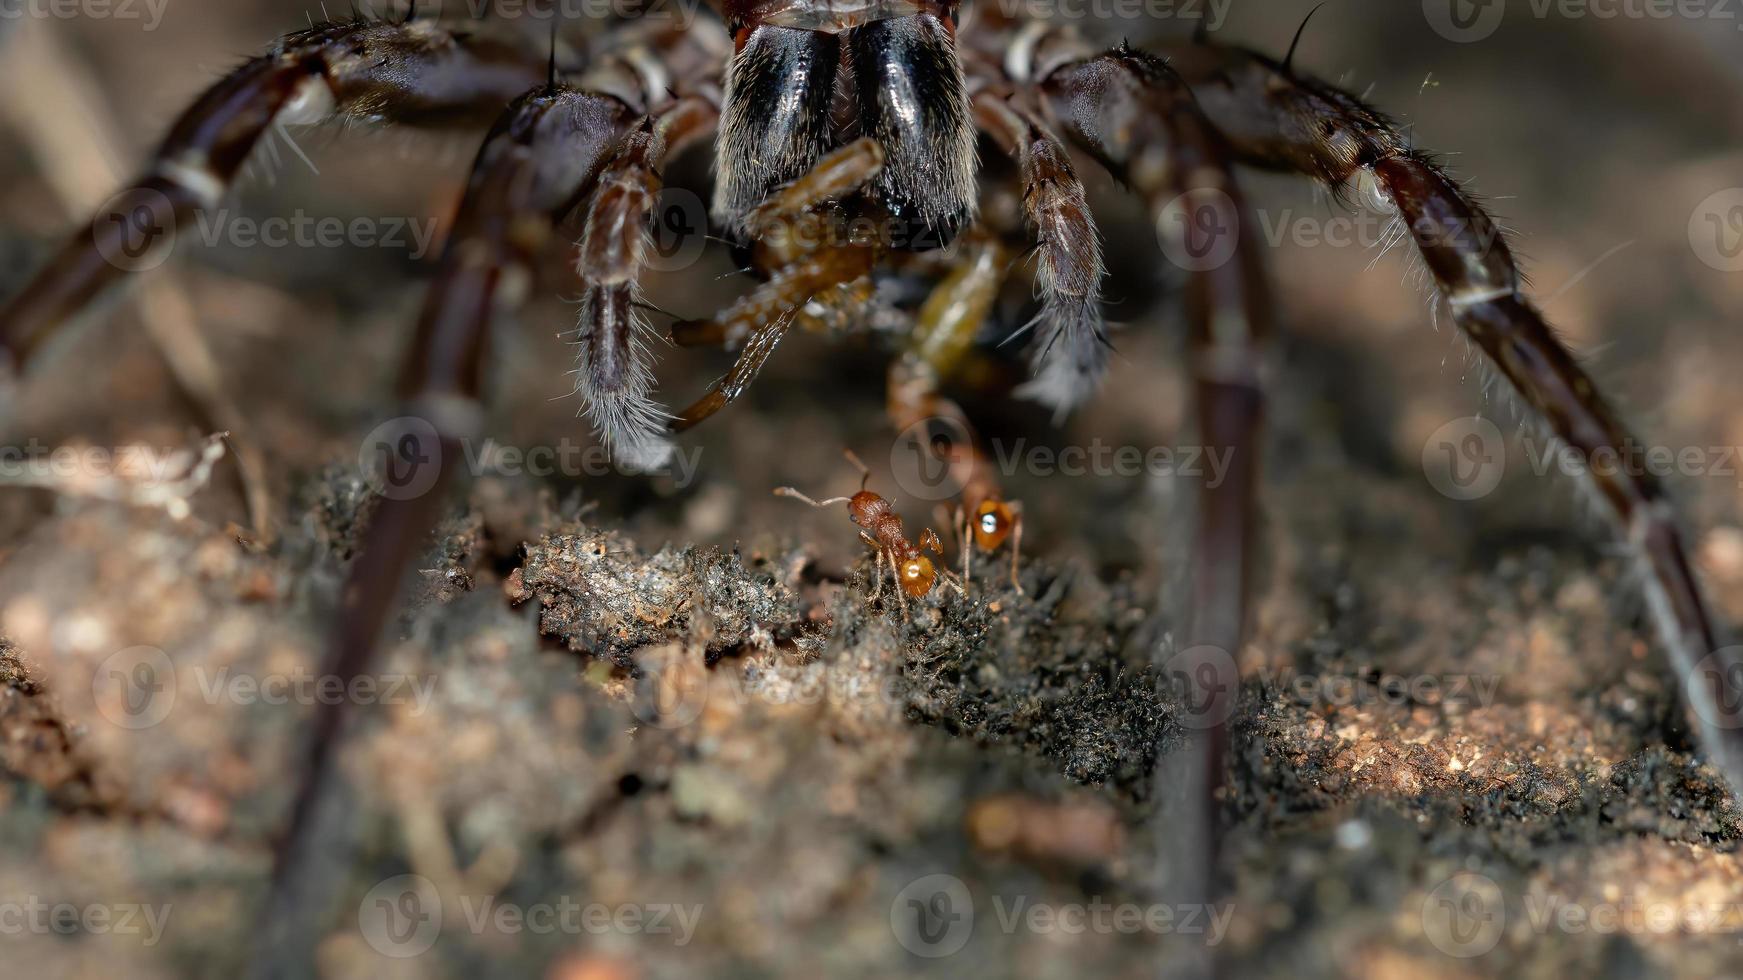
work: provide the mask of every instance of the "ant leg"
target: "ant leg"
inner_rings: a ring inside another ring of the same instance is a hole
[[[1018,596],[1026,595],[1019,579],[1018,570],[1023,527],[1022,510],[1021,501],[1006,501],[1015,513],[1012,529],[1012,551],[1010,567],[1010,581]]]
[[[934,507],[934,519],[951,529],[954,542],[961,548],[963,569],[961,575],[963,582],[970,582],[970,540],[968,536],[968,523],[966,510],[959,502],[947,508],[943,503]]]
[[[943,566],[944,553],[943,544],[937,532],[931,528],[927,528],[920,535],[918,545],[921,549],[929,551],[940,558],[940,562],[935,568],[936,573],[949,585],[957,590],[959,594],[966,598],[967,594],[963,584],[950,569]]]
[[[282,37],[267,54],[251,59],[209,88],[175,120],[142,176],[75,232],[45,268],[0,310],[0,348],[19,371],[53,334],[131,270],[153,267],[176,239],[175,228],[196,213],[218,205],[269,128],[311,124],[341,116],[417,125],[460,122],[497,115],[510,101],[546,77],[544,55],[455,34],[428,19],[405,22],[322,23]]]
[[[973,548],[972,530],[970,526],[970,517],[967,508],[958,503],[956,509],[959,520],[957,530],[961,543],[963,562],[963,578],[965,582],[971,582],[971,559]]]
[[[893,584],[901,611],[904,623],[911,622],[911,617],[908,605],[906,593],[900,580],[900,562],[894,552],[886,550],[890,573],[890,579]]]
[[[345,689],[368,668],[405,570],[444,508],[443,486],[461,469],[464,442],[476,433],[489,330],[497,317],[513,311],[527,291],[510,285],[530,279],[538,252],[554,237],[556,219],[588,185],[632,112],[615,98],[560,88],[540,88],[519,98],[492,130],[474,164],[469,187],[425,303],[407,363],[405,428],[383,448],[381,498],[349,573],[323,671]],[[301,782],[286,833],[278,852],[260,932],[266,950],[256,962],[290,974],[324,927],[328,900],[336,890],[329,878],[343,868],[322,851],[344,816],[326,786],[333,780],[335,744],[344,736],[351,701],[338,698],[315,706],[297,776]],[[560,169],[549,166],[554,158],[576,164]]]
[[[880,597],[883,581],[883,569],[885,557],[885,551],[872,536],[862,530],[859,535],[863,542],[873,549],[876,556],[876,568],[873,580],[875,584],[870,600],[874,602]]]

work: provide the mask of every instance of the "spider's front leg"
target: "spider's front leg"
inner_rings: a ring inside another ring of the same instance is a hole
[[[545,76],[543,59],[519,48],[454,34],[433,21],[418,19],[405,23],[361,22],[319,25],[288,35],[208,89],[175,121],[142,176],[71,236],[49,264],[0,310],[0,347],[11,370],[20,371],[55,331],[133,269],[154,265],[154,256],[173,241],[175,228],[195,213],[218,205],[267,131],[274,126],[312,124],[336,117],[425,125],[488,120]]]
[[[978,91],[972,104],[978,126],[1017,162],[1023,190],[1023,209],[1038,251],[1036,280],[1043,305],[1030,326],[1039,328],[1032,355],[1035,378],[1018,393],[1054,410],[1056,423],[1097,390],[1108,366],[1110,349],[1101,307],[1100,284],[1105,272],[1098,233],[1081,183],[1061,142],[1023,101],[1023,94],[1001,86]]]
[[[602,439],[619,461],[633,468],[650,471],[666,463],[672,448],[665,436],[666,414],[651,398],[654,381],[644,340],[652,333],[640,312],[637,282],[646,263],[649,243],[647,223],[662,184],[658,171],[662,161],[685,145],[714,131],[719,109],[708,98],[693,96],[676,100],[657,115],[650,115],[627,138],[600,180],[600,187],[588,211],[576,269],[584,287],[579,322],[577,388]]]
[[[551,239],[555,221],[591,183],[634,111],[614,97],[552,87],[532,91],[516,101],[493,129],[479,153],[437,275],[427,295],[405,371],[403,425],[388,442],[380,499],[348,576],[323,672],[348,686],[366,670],[406,568],[436,522],[444,502],[443,489],[464,459],[462,443],[476,433],[491,323],[519,308],[529,290],[537,257]],[[323,870],[331,870],[330,857],[323,852],[340,814],[321,806],[335,744],[342,736],[349,698],[320,702],[307,732],[298,794],[277,860],[266,916],[262,965],[285,962],[317,929],[332,889]]]
[[[1686,542],[1661,479],[1645,467],[1603,465],[1602,459],[1626,460],[1634,437],[1522,290],[1520,272],[1496,223],[1450,176],[1416,148],[1390,120],[1355,97],[1253,52],[1214,45],[1198,45],[1179,51],[1178,63],[1244,163],[1308,174],[1338,192],[1363,184],[1376,190],[1405,223],[1456,323],[1577,460],[1582,485],[1606,512],[1638,559],[1655,624],[1695,717],[1701,743],[1734,792],[1743,792],[1743,704],[1733,680],[1743,673],[1743,647],[1723,646],[1698,588]]]
[[[497,123],[480,150],[435,280],[425,302],[405,372],[403,427],[388,440],[383,476],[389,479],[349,573],[324,672],[346,687],[367,668],[408,563],[438,519],[446,485],[464,460],[462,443],[477,431],[489,335],[494,324],[519,309],[530,292],[537,256],[552,241],[558,224],[592,193],[597,207],[611,198],[600,187],[610,164],[623,162],[626,150],[648,146],[647,104],[671,99],[662,82],[658,90],[637,66],[689,50],[677,36],[650,40],[651,50],[620,36],[617,54],[600,59],[578,90],[551,84],[523,95]],[[343,737],[348,698],[319,704],[308,738],[299,791],[284,844],[280,847],[263,925],[261,968],[297,974],[296,957],[318,932],[336,868],[322,846],[345,816],[326,791],[335,743]],[[654,117],[654,137],[713,118],[706,96],[680,98]]]

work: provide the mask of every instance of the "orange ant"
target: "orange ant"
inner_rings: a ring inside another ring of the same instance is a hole
[[[962,482],[957,504],[935,510],[935,518],[949,523],[961,545],[964,582],[972,582],[972,553],[977,548],[989,555],[998,550],[1008,539],[1011,543],[1010,582],[1019,597],[1025,593],[1018,576],[1022,530],[1022,505],[1020,501],[1005,499],[992,475],[991,464],[974,442],[965,418],[955,405],[939,398],[931,409],[935,418],[946,412],[964,435],[961,442],[944,446],[934,445],[931,450],[949,466]]]
[[[890,367],[887,411],[896,428],[911,437],[917,433],[915,452],[929,453],[947,468],[952,479],[959,483],[958,503],[934,510],[936,519],[951,526],[962,548],[963,582],[972,582],[972,553],[976,547],[990,554],[1010,539],[1012,543],[1010,582],[1018,595],[1025,594],[1018,577],[1023,512],[1020,501],[1007,501],[999,489],[993,465],[981,448],[961,407],[938,392],[937,368],[920,356],[912,355],[899,358]],[[980,321],[965,321],[971,327]]]
[[[1010,581],[1018,596],[1025,594],[1018,577],[1018,570],[1022,532],[1022,506],[1020,501],[1007,501],[987,474],[987,467],[983,460],[977,459],[953,509],[953,525],[961,541],[964,581],[971,581],[971,554],[976,547],[990,555],[1009,539],[1011,543]]]
[[[917,545],[906,538],[901,519],[887,499],[867,489],[870,471],[854,453],[848,451],[843,454],[862,474],[861,489],[851,497],[838,497],[816,501],[793,487],[780,487],[773,490],[774,495],[797,499],[819,509],[845,503],[851,518],[860,529],[859,537],[877,553],[878,563],[872,600],[881,594],[884,562],[888,561],[905,621],[909,619],[907,597],[920,598],[928,594],[939,577],[939,571],[922,552],[923,548],[943,558],[942,543],[935,531],[928,528],[921,534]],[[963,587],[945,570],[945,582],[965,596]]]

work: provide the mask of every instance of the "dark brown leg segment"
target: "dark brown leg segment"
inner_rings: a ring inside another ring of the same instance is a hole
[[[1626,460],[1633,438],[1610,404],[1522,291],[1520,274],[1504,236],[1482,207],[1384,116],[1348,93],[1296,73],[1257,53],[1212,45],[1183,49],[1176,60],[1244,163],[1310,174],[1337,192],[1361,191],[1396,210],[1418,248],[1453,318],[1571,455],[1582,486],[1598,502],[1637,557],[1652,614],[1672,666],[1690,702],[1702,746],[1735,791],[1743,791],[1743,698],[1732,686],[1743,673],[1743,648],[1723,645],[1698,589],[1685,540],[1660,479],[1647,468],[1605,464],[1605,459]]]
[[[1197,748],[1178,752],[1163,762],[1159,792],[1181,799],[1180,816],[1167,820],[1163,853],[1172,858],[1165,888],[1181,902],[1204,903],[1213,896],[1218,834],[1215,803],[1227,756],[1228,726],[1240,685],[1238,662],[1245,639],[1256,552],[1254,502],[1257,486],[1265,349],[1273,314],[1255,236],[1238,234],[1247,215],[1224,142],[1196,106],[1189,90],[1159,57],[1122,49],[1052,69],[1040,82],[1065,129],[1146,200],[1175,255],[1188,258],[1187,310],[1200,439],[1206,452],[1227,454],[1228,468],[1223,482],[1203,485],[1197,497],[1191,564],[1190,609],[1165,669],[1185,697],[1184,727],[1197,732]],[[1207,949],[1199,962],[1183,969],[1208,970]],[[1183,210],[1188,220],[1169,220]]]
[[[315,123],[336,116],[419,124],[490,118],[545,75],[541,58],[494,44],[463,40],[432,22],[416,20],[406,23],[363,22],[321,25],[283,37],[268,53],[247,62],[206,91],[171,127],[144,175],[77,231],[38,276],[0,310],[0,346],[16,372],[61,325],[131,271],[150,268],[174,241],[176,227],[199,210],[218,205],[265,132],[274,125]]]
[[[407,569],[443,510],[446,487],[463,461],[463,442],[476,434],[489,328],[497,318],[518,308],[530,288],[534,259],[552,237],[555,219],[590,185],[632,112],[616,99],[562,88],[532,92],[515,103],[488,137],[478,158],[438,275],[426,299],[404,381],[406,401],[397,429],[382,441],[378,490],[382,496],[349,573],[323,673],[346,690],[368,667]],[[346,813],[329,803],[334,751],[343,738],[350,703],[342,698],[317,705],[298,773],[300,789],[277,863],[262,927],[262,955],[256,965],[267,975],[300,975],[297,966],[319,932],[344,863],[329,852]]]
[[[646,342],[652,331],[639,313],[637,283],[646,264],[649,244],[647,221],[663,183],[657,170],[667,155],[714,130],[717,108],[703,97],[687,97],[646,118],[627,138],[601,177],[599,189],[589,208],[576,268],[584,287],[578,331],[577,389],[603,441],[623,465],[652,472],[668,461],[672,447],[665,437],[666,413],[652,398],[654,379]]]
[[[1099,238],[1083,187],[1074,171],[1065,147],[1038,121],[993,90],[978,94],[973,104],[978,125],[1017,161],[1023,185],[1023,207],[1039,251],[1037,278],[1042,301],[1033,358],[1034,379],[1017,393],[1054,409],[1057,422],[1096,391],[1108,367],[1110,348],[1100,304],[1100,284],[1104,271]]]

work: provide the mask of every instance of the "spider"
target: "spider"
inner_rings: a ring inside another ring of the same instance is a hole
[[[405,365],[406,427],[395,438],[396,469],[350,573],[325,670],[347,681],[365,670],[406,565],[440,514],[441,495],[423,490],[456,477],[462,442],[476,435],[490,330],[528,297],[535,258],[561,238],[579,238],[579,393],[604,442],[623,460],[651,466],[670,451],[670,438],[730,404],[796,323],[851,323],[887,268],[934,281],[892,370],[892,421],[961,418],[937,388],[987,317],[1014,234],[1035,256],[1040,309],[1032,324],[1031,380],[1016,393],[1064,414],[1093,395],[1110,359],[1098,290],[1104,264],[1077,165],[1083,157],[1108,170],[1148,208],[1172,253],[1185,257],[1189,360],[1201,446],[1230,454],[1230,471],[1198,492],[1183,646],[1219,652],[1185,674],[1210,701],[1232,697],[1249,610],[1258,443],[1274,309],[1238,181],[1238,167],[1294,173],[1391,210],[1416,246],[1451,318],[1569,453],[1586,460],[1629,444],[1627,427],[1527,297],[1507,242],[1485,210],[1381,111],[1279,59],[1197,35],[1148,49],[1096,46],[1069,28],[942,0],[719,0],[714,17],[688,24],[614,23],[582,56],[450,29],[437,17],[321,23],[285,36],[214,85],[179,117],[140,178],[94,217],[0,313],[0,344],[13,371],[23,370],[57,329],[161,245],[157,232],[219,202],[269,127],[341,118],[413,126],[495,117],[479,151]],[[766,281],[717,317],[674,325],[673,340],[740,347],[735,365],[696,402],[669,417],[655,402],[638,279],[650,261],[646,228],[667,159],[713,138],[715,225],[746,248]],[[1730,680],[1743,665],[1719,641],[1664,488],[1652,475],[1596,465],[1570,467],[1635,555],[1664,651],[1684,690],[1704,749],[1733,787],[1743,786],[1743,716]],[[297,943],[297,917],[315,894],[320,798],[346,712],[341,702],[317,711],[268,907],[269,944]],[[1215,848],[1210,806],[1227,739],[1220,723],[1181,755],[1179,795],[1199,816],[1180,836],[1200,863],[1180,878],[1202,891]],[[1009,229],[978,213],[977,151],[981,141],[1015,163],[1023,228]],[[994,486],[964,487],[968,512],[1003,503]],[[972,437],[945,458],[952,467],[975,461]],[[820,220],[828,235],[793,233]]]

